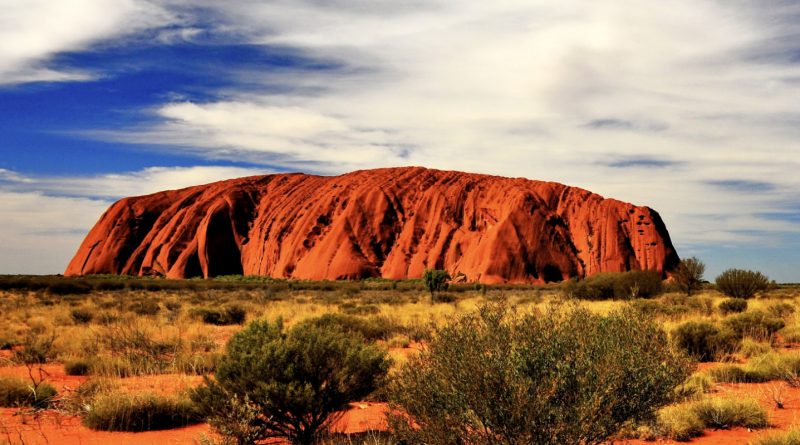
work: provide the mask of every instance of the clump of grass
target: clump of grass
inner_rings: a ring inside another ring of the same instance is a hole
[[[781,354],[774,352],[769,353],[754,357],[746,365],[725,365],[710,369],[708,373],[718,382],[734,383],[760,383],[775,380],[784,380],[793,385],[800,384],[800,354]]]
[[[163,396],[150,393],[138,394],[128,394],[114,391],[99,394],[88,407],[83,419],[84,425],[91,429],[107,431],[126,431],[135,432],[170,429],[189,425],[201,422],[201,418],[195,406],[187,396]]]
[[[723,320],[723,324],[734,332],[738,338],[743,338],[746,336],[762,339],[767,339],[773,334],[785,326],[785,322],[781,318],[775,317],[764,311],[757,310],[740,313],[736,315],[730,316]]]
[[[751,444],[753,445],[800,445],[800,429],[790,429],[789,431],[772,434],[758,439]]]
[[[691,409],[687,409],[686,405],[677,405],[665,408],[658,413],[657,424],[655,429],[656,435],[679,441],[687,441],[694,437],[701,436],[705,426],[701,419]]]
[[[77,324],[87,324],[91,322],[94,315],[92,311],[85,309],[76,308],[72,310],[70,314],[73,321]]]
[[[85,359],[79,359],[75,360],[72,360],[65,363],[64,367],[66,375],[75,376],[85,376],[90,374],[92,369],[92,365],[90,361]]]
[[[682,384],[675,388],[675,392],[678,399],[696,399],[711,391],[715,383],[712,377],[705,373],[694,373]]]
[[[709,362],[734,349],[736,341],[735,334],[731,331],[727,329],[721,329],[712,323],[703,321],[690,321],[680,325],[673,331],[672,336],[674,343],[681,349],[701,362]]]
[[[772,349],[771,345],[767,342],[760,341],[747,337],[742,340],[742,341],[739,347],[739,353],[743,356],[747,358],[763,355],[769,353]]]
[[[768,426],[767,412],[754,400],[750,399],[716,398],[711,398],[667,407],[659,412],[656,428],[662,436],[674,440],[685,441],[702,434],[703,430],[707,428],[726,429],[737,427],[743,427],[756,429]]]
[[[734,313],[740,313],[746,311],[748,304],[747,300],[743,298],[728,298],[720,303],[718,307],[720,311],[723,315]]]
[[[23,406],[42,407],[46,406],[53,398],[57,393],[55,389],[52,385],[45,383],[41,383],[34,385],[22,379],[14,377],[0,377],[0,406],[5,407],[19,407]]]
[[[192,315],[198,318],[207,324],[218,325],[228,325],[243,324],[246,318],[247,312],[242,306],[234,304],[220,308],[196,308],[191,311]]]

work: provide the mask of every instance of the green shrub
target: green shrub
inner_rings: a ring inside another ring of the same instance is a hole
[[[335,328],[350,333],[357,333],[368,341],[387,340],[403,329],[392,320],[382,316],[361,317],[347,314],[333,313],[329,313],[303,322],[300,326],[313,326],[327,328]]]
[[[404,443],[450,444],[601,443],[617,432],[625,423],[652,418],[658,408],[674,400],[674,388],[689,375],[689,363],[685,356],[670,348],[665,333],[655,323],[630,310],[600,316],[578,307],[552,308],[543,314],[516,316],[499,307],[485,306],[477,313],[464,315],[441,329],[426,349],[403,366],[389,390],[390,400],[397,410],[390,415],[392,430]]]
[[[196,308],[191,311],[192,315],[199,318],[206,324],[219,325],[226,325],[243,324],[246,318],[246,311],[242,306],[236,305],[230,305],[220,308]]]
[[[581,280],[569,280],[562,287],[564,293],[573,298],[585,300],[624,299],[651,298],[661,293],[662,289],[661,275],[654,271],[631,271],[616,273],[600,273]]]
[[[768,342],[761,342],[751,338],[745,337],[742,341],[739,348],[739,353],[748,358],[765,354],[773,350]]]
[[[746,311],[748,304],[746,299],[740,298],[729,298],[722,301],[719,305],[719,309],[722,314],[725,315],[732,313],[740,313]]]
[[[423,280],[425,287],[430,293],[432,298],[436,292],[448,290],[448,281],[451,278],[447,271],[443,270],[433,270],[425,269],[423,276]]]
[[[148,393],[142,394],[129,394],[118,392],[106,392],[98,395],[90,404],[83,418],[84,425],[91,429],[107,431],[126,431],[135,432],[171,429],[202,422],[198,411],[189,398],[177,396],[173,397],[163,396]]]
[[[47,293],[55,295],[89,294],[92,290],[92,286],[86,282],[78,281],[58,281],[47,286]]]
[[[767,413],[756,401],[749,399],[744,400],[728,398],[712,398],[668,407],[659,413],[656,429],[665,437],[673,440],[686,441],[694,437],[700,436],[705,428],[726,429],[736,427],[755,428],[763,428],[768,426]]]
[[[280,437],[297,444],[311,444],[324,432],[333,413],[347,407],[350,402],[362,399],[381,387],[391,364],[384,349],[366,343],[358,334],[344,332],[335,325],[299,325],[285,333],[281,323],[274,324],[264,321],[254,321],[232,338],[226,346],[226,353],[220,360],[213,379],[207,378],[205,384],[193,392],[192,396],[215,429],[234,443],[252,443],[260,439]]]
[[[73,309],[71,312],[71,317],[73,321],[77,324],[87,324],[91,322],[93,318],[93,312],[87,309]]]
[[[728,269],[718,276],[715,281],[718,290],[728,296],[738,298],[750,298],[754,296],[756,292],[768,290],[770,283],[768,278],[759,272],[739,269]]]
[[[631,304],[634,309],[647,316],[661,316],[673,318],[674,317],[680,317],[690,312],[690,308],[688,306],[681,304],[671,304],[657,300],[643,299],[636,299]]]
[[[676,327],[672,333],[673,342],[679,348],[699,361],[704,362],[714,361],[718,357],[723,354],[734,351],[736,340],[734,335],[731,331],[719,328],[715,325],[709,322],[701,321],[689,321]]]
[[[793,428],[786,432],[780,432],[756,439],[753,443],[753,445],[800,445],[800,430]]]
[[[705,264],[696,257],[691,257],[680,261],[677,267],[672,272],[672,278],[675,286],[689,297],[694,292],[701,289],[703,284],[705,268]]]
[[[767,312],[771,315],[778,318],[785,318],[794,313],[796,308],[793,304],[788,303],[784,302],[775,302],[777,303],[770,304],[767,308]]]
[[[774,380],[784,380],[793,385],[800,383],[800,354],[781,354],[774,352],[769,352],[750,359],[746,365],[727,365],[711,368],[708,372],[716,381],[730,383],[759,383]]]
[[[766,339],[785,326],[784,320],[774,317],[763,311],[758,310],[754,311],[745,312],[727,317],[723,320],[723,324],[734,332],[739,339],[747,336],[760,339]]]
[[[749,399],[742,400],[738,399],[711,398],[694,403],[691,408],[701,420],[706,427],[717,429],[728,429],[733,427],[758,428],[763,428],[768,426],[767,415],[764,409],[755,400]]]
[[[152,316],[157,315],[161,308],[156,300],[151,300],[146,300],[138,301],[133,303],[129,306],[129,310],[141,316]]]
[[[75,376],[85,376],[90,374],[92,369],[91,363],[87,360],[80,359],[66,362],[64,365],[66,375]]]
[[[47,383],[40,383],[34,386],[32,383],[16,377],[6,377],[0,376],[0,407],[18,407],[22,406],[45,407],[53,398],[56,394],[55,388],[51,385]]]

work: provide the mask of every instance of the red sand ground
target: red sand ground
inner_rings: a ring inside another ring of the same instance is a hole
[[[0,408],[0,443],[37,445],[42,444],[93,445],[117,444],[126,445],[163,445],[196,443],[202,434],[209,434],[209,427],[205,424],[170,430],[139,433],[99,432],[82,427],[79,417],[63,415],[50,411],[36,415],[19,413],[16,409]],[[771,425],[768,429],[751,431],[741,428],[716,431],[706,431],[705,435],[687,443],[709,445],[746,444],[763,435],[786,430],[795,425],[800,425],[800,388],[792,388],[777,382],[760,384],[725,384],[717,386],[716,397],[745,397],[754,398],[768,410]],[[357,402],[337,420],[332,429],[336,432],[351,433],[386,429],[386,404],[381,403]],[[160,393],[171,393],[200,383],[201,377],[180,375],[157,375],[119,379],[120,386],[130,391],[152,391]],[[62,365],[47,365],[43,368],[48,374],[46,379],[60,391],[65,392],[75,388],[88,378],[84,377],[65,376]],[[21,366],[0,367],[0,376],[11,375],[27,377],[27,369]],[[785,409],[776,409],[771,395],[772,389],[781,384]],[[677,442],[665,440],[650,442],[640,440],[619,441],[618,444],[640,445],[653,444],[672,444]],[[716,365],[702,364],[703,369]],[[411,354],[417,348],[406,348]]]

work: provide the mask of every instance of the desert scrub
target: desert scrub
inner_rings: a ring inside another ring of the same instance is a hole
[[[191,315],[201,320],[206,324],[219,325],[228,325],[243,324],[246,318],[247,313],[243,306],[237,305],[229,305],[221,308],[195,308],[191,310]]]
[[[354,315],[337,313],[331,313],[307,320],[300,325],[305,326],[328,327],[358,334],[368,341],[387,340],[397,333],[401,333],[404,329],[397,322],[389,318],[382,316],[375,316],[363,317]]]
[[[615,273],[602,273],[580,280],[569,280],[562,285],[562,290],[568,297],[586,300],[627,299],[650,298],[662,293],[662,281],[659,273],[652,271],[630,271]]]
[[[215,430],[232,442],[242,444],[270,438],[284,438],[294,444],[313,444],[329,425],[331,415],[347,407],[352,401],[361,400],[382,387],[391,363],[384,349],[366,343],[358,333],[349,333],[334,325],[299,325],[285,332],[281,322],[253,321],[226,344],[226,352],[219,362],[213,379],[207,377],[204,385],[193,391],[192,397]]]
[[[694,373],[687,378],[683,383],[675,388],[675,393],[678,399],[682,400],[691,399],[698,399],[704,394],[712,391],[715,383],[713,378],[705,373]]]
[[[163,396],[150,393],[132,394],[115,391],[110,392],[100,392],[89,404],[83,418],[83,424],[91,429],[107,431],[127,431],[134,432],[170,429],[201,422],[201,418],[195,406],[186,395]]]
[[[677,326],[672,333],[672,339],[676,346],[699,361],[704,362],[714,361],[717,358],[734,350],[736,345],[736,340],[735,335],[732,330],[721,329],[712,323],[703,321],[690,321]]]
[[[759,383],[774,380],[784,380],[795,386],[800,384],[800,354],[793,353],[785,354],[774,352],[769,353],[754,357],[745,365],[724,365],[710,369],[708,373],[718,382],[732,383]]]
[[[656,324],[629,309],[600,316],[576,306],[552,307],[542,314],[516,315],[503,306],[491,305],[457,318],[441,328],[424,351],[408,361],[397,374],[388,391],[391,403],[397,410],[390,416],[392,429],[399,439],[411,443],[445,444],[458,443],[484,444],[551,443],[602,443],[627,423],[652,418],[656,410],[675,399],[674,388],[688,377],[690,365],[686,356],[670,348],[666,335]]]
[[[12,407],[31,406],[39,408],[47,405],[53,398],[56,394],[56,390],[52,385],[45,383],[39,383],[35,385],[28,381],[14,377],[0,377],[0,406],[5,407]]]
[[[770,286],[770,282],[768,278],[760,272],[740,269],[728,269],[718,276],[715,281],[718,290],[728,296],[738,298],[751,298],[758,292],[766,291]]]
[[[776,433],[762,437],[752,442],[752,445],[800,445],[800,430],[793,428],[786,432]]]
[[[742,298],[729,298],[722,301],[719,305],[719,310],[723,315],[727,315],[733,313],[740,313],[746,311],[748,304],[746,299]]]
[[[768,342],[763,342],[747,337],[742,340],[742,341],[739,347],[739,353],[746,358],[763,355],[773,350],[771,346]]]
[[[674,440],[685,441],[701,435],[705,428],[726,429],[735,427],[758,428],[763,428],[768,426],[767,412],[754,400],[750,399],[716,398],[709,398],[702,400],[675,405],[664,409],[659,413],[657,423],[655,428],[661,436]]]
[[[71,376],[85,376],[90,374],[92,369],[92,365],[90,361],[86,359],[77,359],[68,361],[64,364],[65,374]]]
[[[758,310],[741,313],[727,317],[723,321],[723,325],[732,330],[738,338],[742,338],[746,336],[759,339],[768,339],[776,332],[785,326],[785,322],[781,318],[775,317],[764,311]]]

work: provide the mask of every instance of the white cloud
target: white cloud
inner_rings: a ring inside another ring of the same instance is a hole
[[[344,68],[323,72],[284,71],[241,74],[252,82],[283,86],[281,94],[225,93],[224,101],[203,103],[166,103],[155,111],[164,122],[149,129],[116,134],[118,140],[171,144],[216,158],[240,158],[331,173],[388,165],[421,165],[558,181],[658,209],[666,219],[678,246],[720,242],[763,243],[796,231],[792,225],[758,215],[781,212],[798,201],[791,191],[800,186],[796,172],[800,164],[799,65],[778,56],[799,48],[790,37],[800,13],[790,2],[777,2],[769,10],[744,2],[678,0],[671,2],[565,1],[359,2],[269,1],[240,0],[233,4],[201,3],[216,13],[217,21],[257,44],[288,45],[304,55],[340,62]],[[665,160],[660,167],[609,168],[608,160],[641,157]],[[765,182],[772,186],[761,190],[710,186],[710,180]]]
[[[114,199],[126,196],[141,195],[163,190],[180,188],[238,177],[270,173],[267,169],[251,169],[234,167],[198,166],[194,167],[155,167],[132,173],[66,177],[26,176],[11,171],[0,169],[0,201],[4,204],[0,216],[0,274],[61,273],[64,269],[87,233]]]
[[[61,69],[48,67],[51,58],[59,53],[82,50],[92,45],[145,30],[177,22],[177,16],[148,0],[0,0],[0,55],[0,85],[44,81],[48,82],[87,80],[97,75],[72,68]]]

